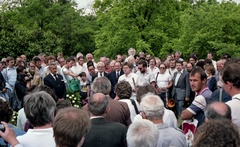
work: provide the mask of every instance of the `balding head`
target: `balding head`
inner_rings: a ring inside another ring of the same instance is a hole
[[[222,102],[214,102],[209,105],[207,107],[205,111],[206,120],[211,119],[221,119],[223,118],[231,120],[231,111],[230,107],[226,104]]]
[[[104,94],[100,93],[97,93],[95,94],[91,97],[90,98],[88,102],[88,106],[90,113],[94,116],[100,116],[106,113],[106,112],[108,105],[108,100],[106,96]]]

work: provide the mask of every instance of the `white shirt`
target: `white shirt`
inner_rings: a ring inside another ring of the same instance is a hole
[[[49,128],[45,129],[29,129],[26,134],[22,135],[23,136],[18,136],[17,139],[20,143],[22,146],[27,147],[56,147],[55,141],[53,135],[53,128]]]
[[[121,99],[118,101],[121,101],[127,103],[128,107],[130,111],[130,116],[132,123],[134,119],[134,118],[137,114],[136,115],[136,111],[133,104],[132,103],[130,99]],[[137,101],[135,100],[134,100],[138,109],[139,111],[139,105]]]
[[[135,81],[135,84],[136,84],[137,80],[138,80],[138,75],[134,73],[130,73],[130,74],[126,76],[125,74],[124,74],[119,77],[118,82],[125,80],[125,81],[129,82],[129,83],[134,90],[136,88],[134,87],[138,85],[136,85],[135,86],[134,84]],[[134,82],[133,82],[133,78],[134,80]]]
[[[170,68],[167,70],[165,71],[171,73],[169,74],[173,76],[176,71],[177,73],[177,69],[176,68],[172,69]]]
[[[143,74],[139,71],[136,72],[136,73],[138,76],[138,80],[136,81],[136,85],[139,86],[149,85],[150,84],[150,80],[152,76],[152,74],[151,73],[147,71],[147,72]]]
[[[154,75],[158,73],[159,71],[160,73],[159,68],[155,67],[152,69],[150,67],[146,68],[149,70],[147,71],[151,73],[150,74]]]
[[[17,128],[18,128],[24,131],[25,125],[27,120],[24,110],[24,108],[23,108],[18,111],[17,122]]]
[[[233,96],[232,95],[232,100],[231,100],[225,103],[231,108],[232,116],[232,120],[233,124],[237,125],[237,126],[240,130],[240,115],[239,111],[240,105],[240,93],[238,94],[237,94]]]
[[[158,75],[158,77],[156,73],[151,79],[151,82],[156,82],[157,86],[160,88],[167,87],[169,83],[170,80],[171,82],[172,78],[172,76],[168,73],[170,72],[165,71],[165,73],[163,74],[159,73]],[[157,79],[155,78],[157,77]]]

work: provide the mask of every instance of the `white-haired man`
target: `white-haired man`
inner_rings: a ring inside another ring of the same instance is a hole
[[[162,101],[159,96],[155,95],[150,95],[148,94],[142,98],[140,105],[140,107],[142,111],[141,113],[143,118],[152,121],[157,127],[159,131],[159,134],[158,147],[172,146],[181,147],[186,147],[187,145],[186,139],[185,136],[182,131],[177,128],[173,128],[168,126],[168,125],[163,122],[164,109],[164,105]]]
[[[127,136],[128,147],[156,147],[157,145],[158,140],[159,136],[159,132],[157,127],[154,123],[150,121],[145,119],[140,119],[142,120],[138,120],[132,123],[128,129]]]

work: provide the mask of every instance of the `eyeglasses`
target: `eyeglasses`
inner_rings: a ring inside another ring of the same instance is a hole
[[[165,69],[165,67],[160,67],[160,69]]]

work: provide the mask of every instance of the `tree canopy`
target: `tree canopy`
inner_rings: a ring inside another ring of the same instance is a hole
[[[150,54],[154,56],[164,57],[168,54],[178,50],[182,52],[185,58],[194,52],[198,53],[200,58],[205,58],[207,52],[211,51],[220,56],[227,53],[233,56],[239,56],[240,44],[240,6],[231,1],[219,3],[215,0],[202,0],[198,1],[188,0],[184,0],[180,1],[176,0],[95,0],[93,7],[94,15],[84,15],[83,10],[78,10],[75,3],[71,0],[23,0],[13,4],[7,3],[3,4],[0,11],[0,57],[5,57],[9,55],[14,56],[24,53],[29,56],[33,56],[42,52],[49,54],[55,54],[60,51],[66,56],[74,55],[78,52],[85,54],[91,52],[98,57],[104,55],[112,58],[117,54],[126,54],[128,49],[131,47],[135,48],[138,52],[142,51]]]

